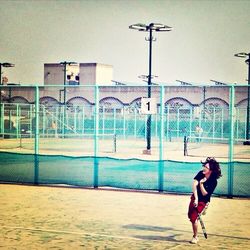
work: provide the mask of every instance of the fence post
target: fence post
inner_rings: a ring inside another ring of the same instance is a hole
[[[222,108],[221,117],[221,138],[224,138],[224,128],[223,130],[224,126],[224,108]]]
[[[230,128],[229,147],[229,153],[228,172],[228,196],[231,197],[233,196],[233,183],[234,165],[234,124],[234,108],[235,94],[235,90],[233,85],[231,86],[230,87],[230,97],[229,108],[230,124]]]
[[[105,130],[105,106],[103,106],[102,109],[102,134],[104,138]]]
[[[4,112],[5,114],[4,110],[5,108],[4,103],[0,102],[0,121],[1,131],[0,132],[3,137],[4,135]],[[0,90],[1,92],[1,88]],[[0,97],[1,99],[1,95]]]
[[[19,104],[16,104],[16,138],[18,139],[20,136],[20,113],[18,112],[20,112],[19,108]]]
[[[167,140],[171,142],[171,135],[169,123],[169,106],[167,106],[167,114],[166,118],[167,122],[166,135]]]
[[[115,109],[114,107],[113,112],[113,134],[116,134],[117,118],[116,107]]]
[[[76,133],[77,127],[77,113],[76,106],[73,105],[72,110],[73,108],[73,118],[72,116],[73,124],[73,132]],[[70,120],[68,119],[67,119],[68,121]]]
[[[137,135],[137,111],[138,110],[134,109],[134,136],[136,139]]]
[[[158,135],[158,113],[156,113],[155,116],[155,123],[154,121],[155,127],[155,137],[159,136]]]
[[[98,157],[99,147],[98,149],[99,143],[99,88],[97,84],[95,87],[95,110],[94,119],[95,123],[94,138],[94,188],[98,188],[99,176],[99,166]]]
[[[176,135],[178,139],[179,138],[180,124],[180,111],[179,110],[181,109],[177,108],[177,124],[176,125],[177,131]]]
[[[34,184],[37,185],[39,184],[39,156],[38,158],[39,150],[39,114],[39,88],[37,85],[35,88],[35,153],[34,158],[35,156],[34,163]]]
[[[43,104],[42,109],[42,116],[43,114],[42,121],[42,132],[43,138],[45,138],[45,131],[47,126],[47,134],[46,132],[47,136],[46,137],[48,137],[48,130],[47,121],[45,120],[46,118],[46,114],[45,107]]]
[[[189,121],[189,133],[186,134],[189,134],[190,138],[192,135],[192,127],[193,115],[193,111],[192,107],[190,107],[190,111],[189,114],[190,112]]]
[[[239,137],[239,119],[240,121],[239,116],[239,110],[237,107],[236,112],[236,118],[235,116],[236,124],[236,138],[238,141]]]
[[[214,138],[216,137],[215,134],[215,127],[216,117],[215,113],[216,115],[216,110],[214,106],[213,109],[213,118],[212,125],[213,123],[212,128],[213,144],[214,142]]]
[[[188,140],[186,134],[184,137],[184,156],[187,156],[188,155],[187,146]]]
[[[33,130],[33,120],[32,122],[33,116],[33,109],[32,111],[33,107],[33,104],[30,105],[29,116],[29,124],[30,138],[32,138]]]
[[[123,137],[125,140],[126,136],[126,116],[125,111],[126,113],[125,108],[124,106],[123,109]]]
[[[117,151],[117,137],[115,133],[113,136],[113,153],[116,153]]]
[[[165,131],[164,124],[164,97],[165,91],[164,86],[161,86],[160,93],[160,124],[159,143],[159,160],[158,179],[158,191],[161,192],[164,190],[164,129]]]

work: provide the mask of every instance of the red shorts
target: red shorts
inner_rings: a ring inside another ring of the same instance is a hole
[[[188,212],[188,217],[193,224],[197,219],[198,215],[198,211],[200,213],[202,212],[206,205],[206,203],[204,202],[198,202],[198,206],[196,208],[194,205],[194,201],[195,199],[193,193],[190,199],[190,202]]]

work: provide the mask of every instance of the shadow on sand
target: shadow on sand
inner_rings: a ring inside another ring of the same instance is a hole
[[[176,240],[175,237],[178,236],[182,235],[182,233],[189,233],[192,231],[188,231],[175,229],[171,227],[160,227],[147,225],[129,224],[130,225],[125,225],[122,227],[126,229],[137,230],[147,231],[160,232],[165,232],[169,231],[176,232],[181,232],[170,236],[161,236],[157,235],[153,236],[147,235],[144,236],[140,235],[135,235],[134,237],[136,238],[150,240],[166,241],[179,242],[183,242],[187,243],[189,241],[180,240]],[[242,237],[229,235],[215,234],[209,234],[209,236],[234,239],[250,241],[250,238],[248,237]]]

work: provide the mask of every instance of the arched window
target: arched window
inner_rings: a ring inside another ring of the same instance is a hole
[[[45,97],[41,97],[39,101],[39,102],[41,106],[41,107],[45,107],[46,109],[51,111],[57,109],[55,108],[59,106],[59,102],[54,98],[49,96],[43,96]]]
[[[112,97],[107,97],[102,99],[101,98],[99,105],[100,105],[100,109],[105,112],[108,113],[112,113],[115,109],[117,113],[121,113],[122,108],[123,110],[124,105],[119,99]]]
[[[189,119],[190,116],[193,109],[193,105],[186,99],[180,97],[176,97],[169,100],[165,103],[165,112],[168,112],[170,116],[170,118],[174,119],[177,117],[185,119],[185,118]]]
[[[11,97],[10,101],[9,99],[10,103],[12,103],[25,104],[29,104],[29,101],[25,98],[21,96],[14,96],[12,97]]]
[[[200,106],[203,110],[205,105],[205,109],[204,112],[206,116],[206,117],[210,117],[215,115],[215,117],[219,117],[218,118],[222,116],[222,112],[223,113],[223,117],[226,118],[228,117],[228,110],[229,106],[227,102],[219,98],[208,98],[200,104]]]
[[[227,102],[219,98],[209,98],[207,99],[200,104],[200,106],[203,106],[205,103],[205,107],[210,108],[225,108],[227,109],[229,105],[228,104]]]
[[[128,113],[135,113],[135,112],[139,113],[141,106],[141,97],[137,98],[130,103],[126,108]]]
[[[84,112],[86,114],[92,114],[93,112],[92,113],[94,105],[94,104],[90,102],[86,99],[82,97],[78,96],[77,96],[75,97],[74,97],[69,100],[68,99],[67,106],[68,110],[70,110],[72,112]]]
[[[187,99],[179,97],[174,97],[176,98],[173,98],[169,100],[165,103],[165,107],[167,107],[175,109],[180,109],[189,108],[189,109],[193,107],[193,106]]]
[[[247,108],[247,103],[248,99],[244,99],[242,100],[236,104],[237,109],[238,108],[242,108],[243,109]]]

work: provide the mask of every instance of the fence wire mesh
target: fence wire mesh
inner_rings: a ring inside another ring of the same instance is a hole
[[[168,160],[180,161],[185,168],[179,172],[181,176],[189,166],[189,162],[198,162],[206,157],[211,156],[226,164],[224,177],[227,188],[223,187],[219,193],[236,193],[241,194],[245,191],[237,191],[242,169],[249,165],[250,157],[250,148],[243,142],[248,142],[249,130],[247,126],[247,87],[241,86],[155,86],[142,86],[53,86],[37,87],[1,86],[0,150],[5,152],[46,155],[75,156],[89,156],[95,159],[99,157],[108,157],[118,159],[126,159],[125,165],[132,159],[141,159],[147,161],[136,165],[141,171],[136,171],[145,179],[146,184],[134,179],[130,183],[128,179],[130,170],[123,168],[111,168],[116,165],[114,161],[111,166],[105,166],[99,167],[99,162],[94,160],[95,169],[90,178],[95,179],[98,183],[93,183],[89,181],[68,181],[72,184],[81,185],[96,185],[143,189],[162,189],[170,191],[187,191],[177,180],[175,175],[172,180],[165,165]],[[39,158],[39,167],[48,164]],[[53,182],[47,175],[47,182]],[[45,166],[41,170],[46,173]],[[46,182],[46,177],[40,183]],[[159,162],[164,161],[163,167]],[[230,165],[233,160],[234,166]],[[171,182],[172,188],[168,187]],[[152,164],[152,160],[157,162]],[[228,188],[230,182],[230,191]]]

